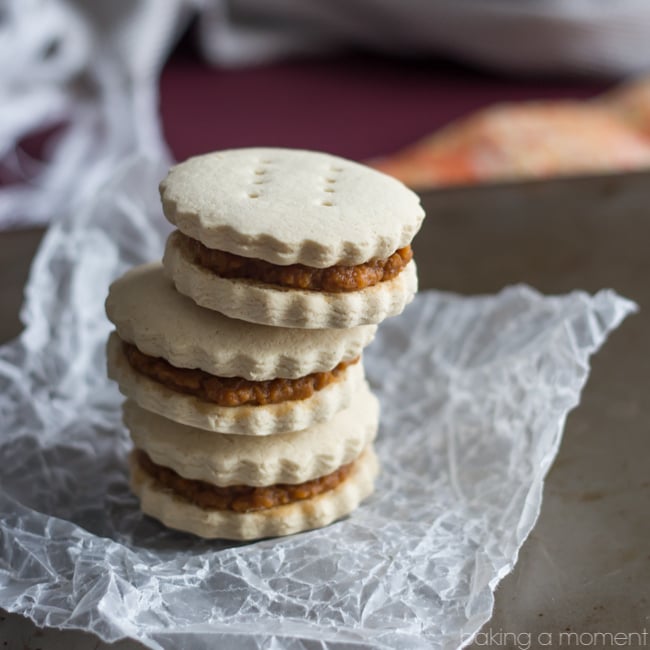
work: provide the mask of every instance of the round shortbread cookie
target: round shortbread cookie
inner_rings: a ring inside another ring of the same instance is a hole
[[[246,513],[203,509],[162,487],[138,465],[132,456],[131,467],[131,487],[139,498],[142,511],[160,521],[168,527],[212,539],[252,540],[267,537],[282,536],[325,526],[355,510],[361,502],[373,492],[375,479],[380,468],[372,447],[368,447],[356,461],[353,472],[335,488],[311,498],[272,508]]]
[[[364,382],[364,369],[361,361],[349,366],[339,379],[314,392],[312,396],[303,400],[292,400],[266,405],[220,406],[191,395],[175,391],[135,370],[129,363],[123,351],[123,345],[117,334],[113,333],[109,338],[107,348],[107,360],[108,376],[117,382],[121,393],[132,399],[142,408],[179,423],[206,430],[224,433],[263,436],[305,429],[331,418],[342,409],[347,407],[355,393]]]
[[[355,265],[377,258],[382,259],[409,244],[421,225],[424,215],[418,196],[394,178],[360,164],[325,153],[277,148],[251,148],[220,151],[192,158],[173,167],[159,186],[165,216],[185,234],[200,241],[207,247],[283,265],[298,263],[313,267],[322,268],[338,264]]]
[[[127,400],[124,406],[124,422],[129,430],[135,446],[145,451],[154,463],[170,468],[184,478],[200,480],[219,486],[239,485],[266,486],[283,483],[298,484],[332,473],[341,466],[353,461],[376,436],[379,414],[379,402],[363,384],[352,397],[351,404],[328,421],[317,424],[301,431],[264,437],[220,434],[182,425],[142,409],[133,401]]]
[[[172,233],[168,239],[163,260],[165,271],[180,293],[190,297],[197,304],[208,309],[218,311],[231,318],[282,328],[301,328],[317,331],[321,328],[334,328],[326,331],[344,331],[379,323],[386,318],[401,313],[407,304],[411,302],[418,288],[417,274],[415,262],[411,261],[395,278],[357,291],[334,293],[283,288],[251,280],[223,278],[191,260],[176,234]]]
[[[111,285],[106,303],[106,311],[122,340],[136,345],[142,353],[155,357],[162,357],[174,366],[181,368],[199,368],[211,374],[224,377],[240,377],[254,381],[281,378],[299,378],[311,373],[329,371],[342,361],[347,361],[359,356],[362,350],[373,338],[376,331],[376,326],[363,326],[345,330],[314,330],[275,328],[228,318],[217,311],[204,309],[176,291],[173,285],[165,276],[160,262],[134,268]]]

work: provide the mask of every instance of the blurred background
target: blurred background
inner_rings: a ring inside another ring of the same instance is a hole
[[[342,2],[283,0],[114,0],[107,4],[90,0],[0,0],[0,229],[47,222],[97,190],[120,159],[135,152],[178,160],[210,150],[251,145],[271,145],[320,149],[359,160],[369,159],[418,189],[499,179],[648,166],[650,147],[638,134],[650,121],[650,86],[642,80],[650,65],[650,6],[643,0],[527,0],[349,0]],[[547,100],[539,106],[505,106],[471,121],[477,110],[500,103]],[[629,77],[639,81],[610,96],[598,97]],[[419,142],[397,158],[389,155]]]

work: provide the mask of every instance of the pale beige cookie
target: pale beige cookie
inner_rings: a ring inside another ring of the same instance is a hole
[[[325,526],[353,511],[366,498],[373,492],[375,479],[378,472],[378,463],[372,447],[368,447],[357,460],[350,475],[335,488],[311,498],[276,507],[245,513],[222,510],[210,510],[201,508],[161,486],[132,459],[131,466],[131,487],[140,500],[142,512],[157,519],[170,528],[192,533],[201,537],[240,540],[250,540],[291,534]]]
[[[297,432],[268,436],[261,439],[257,436],[220,434],[182,425],[140,408],[134,401],[128,400],[124,406],[124,420],[136,447],[144,450],[154,463],[170,468],[184,478],[200,480],[219,486],[239,485],[266,486],[280,483],[293,484],[303,483],[331,473],[341,466],[353,461],[375,437],[378,425],[379,403],[364,384],[353,396],[350,406],[336,414],[329,420]]]
[[[348,367],[339,379],[316,391],[309,399],[287,401],[264,405],[220,406],[191,395],[175,391],[135,370],[129,363],[124,353],[122,341],[114,332],[109,338],[107,349],[107,360],[108,376],[117,382],[121,392],[138,403],[142,408],[177,422],[202,429],[224,433],[262,436],[305,429],[319,422],[326,421],[348,405],[353,395],[365,381],[362,363],[358,362]]]
[[[178,291],[188,296],[200,306],[218,311],[231,318],[283,328],[304,328],[316,332],[320,328],[335,328],[328,331],[349,331],[341,328],[351,328],[356,332],[358,328],[378,323],[386,318],[401,313],[417,292],[418,283],[415,262],[411,261],[395,278],[357,291],[335,293],[284,288],[252,280],[223,278],[191,260],[177,233],[172,233],[167,242],[163,262],[166,273],[173,281]]]
[[[357,265],[373,259],[383,259],[410,243],[425,216],[417,195],[393,178],[363,165],[325,153],[275,148],[251,148],[216,152],[192,158],[173,167],[160,186],[163,208],[166,218],[184,233],[211,248],[282,265],[298,263],[322,269],[336,264]]]
[[[254,381],[280,378],[298,378],[314,372],[329,371],[341,362],[354,359],[373,338],[376,331],[376,326],[366,326],[345,330],[322,330],[306,331],[302,329],[272,328],[228,318],[216,311],[203,309],[175,290],[173,284],[165,277],[161,264],[153,263],[132,269],[111,285],[106,303],[106,311],[122,340],[135,344],[141,352],[154,357],[162,357],[174,366],[181,368],[199,368],[211,374],[224,377],[235,376]]]

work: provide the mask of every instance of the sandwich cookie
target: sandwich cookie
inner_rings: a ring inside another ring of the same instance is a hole
[[[374,337],[376,326],[362,326],[346,330],[306,330],[268,327],[230,319],[217,312],[204,309],[177,292],[164,274],[160,264],[150,264],[133,269],[111,285],[105,311],[117,330],[110,336],[107,348],[109,376],[118,382],[121,392],[145,409],[186,425],[217,432],[260,435],[299,430],[329,419],[347,405],[364,380],[360,352]]]
[[[168,220],[178,228],[167,241],[163,263],[176,288],[202,306],[242,320],[275,326],[298,328],[346,328],[375,323],[401,312],[417,291],[417,277],[410,244],[424,217],[418,196],[395,179],[357,163],[323,153],[296,150],[255,148],[223,151],[192,158],[172,168],[160,187],[163,209]]]
[[[206,489],[204,482],[190,483],[184,496],[167,486],[176,482],[187,483],[182,478],[159,466],[151,467],[136,449],[131,456],[131,489],[139,498],[142,511],[169,527],[191,533],[201,537],[240,540],[250,540],[291,534],[325,526],[355,510],[374,490],[374,482],[378,472],[378,462],[372,447],[367,447],[356,460],[325,477],[294,486],[276,485],[268,491],[271,495],[270,503],[280,503],[264,508],[242,512],[226,509],[211,509],[194,504],[189,496]],[[242,499],[254,498],[255,492],[265,488],[241,488]]]

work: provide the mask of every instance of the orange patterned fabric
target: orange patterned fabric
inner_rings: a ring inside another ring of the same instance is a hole
[[[495,105],[456,122],[393,155],[370,161],[372,166],[401,180],[411,187],[422,188],[568,175],[623,171],[650,168],[650,80],[590,102],[562,101]]]
[[[650,141],[650,78],[644,78],[637,81],[625,84],[602,96],[599,101],[604,108],[611,111],[630,127]]]

